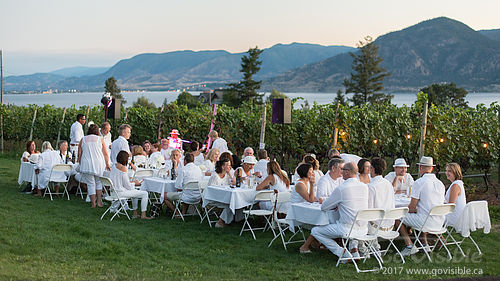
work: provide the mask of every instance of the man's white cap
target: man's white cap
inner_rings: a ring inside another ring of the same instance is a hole
[[[399,158],[395,160],[393,167],[409,167],[406,162],[404,158]]]

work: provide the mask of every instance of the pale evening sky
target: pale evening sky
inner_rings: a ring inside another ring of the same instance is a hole
[[[250,47],[268,48],[275,44],[298,42],[326,45],[342,45],[353,46],[366,35],[377,37],[386,33],[402,29],[428,19],[444,16],[463,22],[475,30],[500,28],[500,0],[455,1],[445,0],[441,1],[431,0],[409,1],[404,0],[350,1],[316,0],[261,0],[247,1],[225,0],[74,0],[0,0],[0,48],[3,52],[4,76],[44,72],[72,66],[111,66],[120,60],[141,53],[149,52],[160,53],[178,50],[226,50],[232,52],[245,52]]]

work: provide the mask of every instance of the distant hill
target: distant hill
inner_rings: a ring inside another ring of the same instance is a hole
[[[50,74],[54,74],[59,75],[66,77],[78,77],[95,75],[100,74],[105,72],[110,68],[108,67],[91,67],[78,66],[74,67],[64,68],[50,72]]]
[[[491,39],[498,41],[500,41],[500,29],[493,29],[489,30],[479,30],[478,32],[490,38]]]
[[[12,76],[6,77],[6,90],[22,90],[26,91],[53,88],[61,90],[71,89],[86,90],[101,90],[106,79],[113,76],[117,79],[119,87],[123,89],[139,89],[160,90],[181,88],[198,84],[220,85],[241,80],[240,66],[241,58],[245,53],[231,53],[222,50],[212,51],[200,51],[196,52],[187,50],[156,54],[140,54],[128,59],[123,59],[103,73],[90,76],[70,77],[52,82],[32,84],[33,80],[30,76],[24,76],[25,82]],[[352,47],[340,46],[324,46],[313,44],[294,43],[290,44],[278,44],[264,50],[261,56],[262,61],[261,70],[256,78],[261,79],[273,77],[282,72],[343,53],[356,50]],[[58,72],[58,74],[67,74],[67,69],[64,73]]]
[[[389,33],[378,38],[374,42],[379,48],[379,54],[384,60],[381,65],[393,74],[384,82],[384,86],[390,91],[399,91],[414,90],[433,83],[446,82],[454,82],[459,86],[474,90],[493,91],[500,91],[500,42],[492,40],[462,23],[445,17],[441,17],[422,22],[399,31]],[[343,80],[350,75],[352,59],[349,54],[342,54],[280,74],[276,77],[264,81],[263,88],[268,90],[273,88],[283,91],[333,92],[342,87]]]

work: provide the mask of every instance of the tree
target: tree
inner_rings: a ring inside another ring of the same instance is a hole
[[[459,88],[453,83],[445,84],[433,84],[422,89],[419,91],[426,93],[428,98],[428,104],[443,105],[449,105],[453,107],[468,107],[467,102],[465,98],[468,93],[464,88]]]
[[[182,92],[177,98],[177,104],[181,105],[185,105],[189,108],[194,108],[200,106],[202,103],[195,97],[188,92]]]
[[[334,100],[334,104],[340,103],[342,105],[347,106],[348,104],[348,102],[346,100],[345,93],[344,95],[340,89],[337,92],[336,98]]]
[[[118,87],[116,83],[117,82],[115,78],[113,77],[109,77],[105,82],[105,91],[110,93],[112,97],[113,97],[116,99],[120,99],[123,101],[120,103],[125,104],[126,102],[126,101],[121,94],[121,90]]]
[[[372,104],[390,101],[393,96],[380,93],[384,88],[382,83],[385,78],[390,76],[390,73],[386,72],[386,69],[379,66],[383,59],[378,56],[378,46],[373,43],[371,36],[365,37],[365,42],[360,41],[357,45],[359,51],[356,53],[349,53],[353,58],[352,69],[355,71],[351,75],[350,79],[345,79],[343,83],[346,89],[346,93],[355,93],[351,100],[355,106],[365,104],[369,102]]]
[[[134,102],[132,106],[135,107],[143,107],[151,109],[156,108],[156,105],[152,102],[148,100],[145,96],[141,96],[137,99],[138,100]]]
[[[277,89],[272,89],[270,95],[268,96],[267,101],[272,102],[273,99],[284,99],[289,97],[285,94],[281,92],[276,90]]]
[[[264,51],[257,48],[251,48],[247,51],[247,55],[244,55],[241,60],[241,68],[240,70],[243,74],[243,79],[237,83],[228,84],[230,93],[232,91],[237,92],[237,97],[240,102],[251,100],[256,101],[260,103],[262,100],[262,95],[257,92],[261,85],[262,81],[257,81],[253,80],[253,76],[260,70],[260,66],[262,62],[259,59],[259,55]]]

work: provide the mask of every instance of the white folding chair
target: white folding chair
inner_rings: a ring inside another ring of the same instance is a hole
[[[216,211],[221,207],[209,202],[203,208],[204,213],[200,223],[203,223],[203,220],[206,218],[210,228],[212,227],[212,223],[217,223],[221,214]],[[204,189],[202,189],[201,185],[199,185],[200,191],[201,196],[202,194],[202,203],[204,199]],[[215,216],[215,220],[211,220],[210,215],[214,215]]]
[[[172,218],[172,219],[176,216],[180,216],[183,221],[184,221],[184,216],[188,215],[183,215],[180,208],[181,204],[185,204],[194,206],[196,212],[200,218],[201,222],[203,219],[203,217],[200,212],[197,205],[201,204],[201,194],[200,192],[200,197],[194,200],[189,202],[182,200],[182,193],[187,192],[191,192],[200,191],[199,184],[198,182],[190,182],[185,184],[182,191],[180,195],[180,199],[176,201],[175,208]],[[178,214],[180,215],[175,215]]]
[[[445,220],[439,229],[428,229],[427,225],[426,225],[430,216],[444,216],[448,214],[453,212],[455,208],[455,204],[441,204],[443,205],[438,205],[432,208],[428,214],[422,226],[418,228],[411,228],[414,229],[415,240],[411,248],[416,247],[423,250],[429,260],[429,261],[433,262],[429,254],[431,252],[433,251],[438,242],[440,242],[447,252],[450,260],[453,258],[449,250],[441,239],[441,235],[447,232],[447,223]],[[424,232],[437,236],[437,240],[433,247],[430,247],[430,252],[429,252],[427,248],[423,246],[423,244],[420,240],[420,235]],[[417,242],[420,246],[416,246]]]
[[[147,168],[147,157],[143,155],[137,155],[132,157],[135,163],[135,166],[139,168]]]
[[[278,233],[274,233],[274,237],[269,243],[268,247],[270,247],[277,238],[281,238],[283,246],[287,251],[286,245],[294,243],[304,242],[306,240],[305,236],[301,227],[299,227],[297,232],[290,230],[294,234],[285,242],[285,233],[287,229],[290,229],[290,226],[286,220],[287,219],[278,219],[278,210],[280,205],[284,204],[288,204],[290,202],[291,192],[279,192],[276,190],[274,190],[274,193],[270,195],[271,201],[273,204],[273,222],[276,223],[278,229]],[[299,231],[302,235],[303,239],[301,240],[297,240],[291,241]]]
[[[362,234],[356,231],[355,227],[358,222],[376,222],[377,225],[380,225],[380,223],[384,217],[385,210],[381,209],[365,209],[363,210],[359,210],[351,227],[347,236],[341,238],[342,241],[343,253],[347,253],[348,257],[341,256],[338,260],[336,266],[338,266],[341,261],[352,261],[354,264],[357,272],[368,272],[377,271],[382,269],[382,262],[378,252],[373,246],[373,242],[377,240],[378,228],[374,234],[367,234],[369,233]],[[366,270],[360,270],[356,261],[358,259],[362,259],[366,260],[367,257],[360,257],[358,258],[353,256],[348,249],[348,244],[350,240],[357,240],[360,242],[365,242],[369,249],[369,254],[373,254],[379,264],[379,268],[370,269]]]
[[[383,263],[382,256],[386,254],[390,250],[391,246],[394,248],[401,259],[403,264],[405,263],[404,258],[399,250],[393,242],[397,238],[399,237],[399,230],[402,224],[400,222],[396,230],[386,231],[379,231],[377,234],[378,238],[388,240],[389,244],[385,250],[380,251],[381,255],[380,256]],[[384,220],[398,220],[403,221],[404,217],[408,214],[408,207],[400,207],[402,208],[397,208],[386,211],[384,215]]]
[[[271,201],[270,195],[275,191],[269,190],[263,191],[258,191],[255,196],[252,205],[250,205],[249,209],[243,211],[245,219],[244,223],[240,232],[240,237],[244,231],[250,231],[252,234],[254,240],[256,240],[255,233],[254,235],[254,230],[261,230],[265,231],[269,227],[275,235],[275,232],[271,224],[271,217],[273,213],[272,211],[268,210],[257,209],[253,209],[254,205],[255,207],[259,201]],[[266,222],[265,226],[261,228],[252,228],[248,220],[249,216],[260,216],[265,218]],[[245,229],[247,225],[249,229]]]
[[[100,177],[100,180],[103,187],[109,187],[110,191],[110,195],[104,197],[104,199],[110,202],[110,205],[101,217],[101,221],[104,216],[114,208],[117,208],[115,214],[113,214],[110,220],[111,222],[115,216],[124,215],[130,220],[130,217],[127,212],[128,206],[128,202],[129,198],[121,197],[117,193],[114,188],[111,179],[106,177]]]
[[[469,233],[475,231],[478,229],[483,228],[483,232],[486,234],[490,232],[491,225],[487,201],[472,201],[467,203],[461,215],[455,223],[448,232],[445,241],[445,245],[456,245],[464,257],[466,256],[462,248],[461,249],[461,245],[468,237],[475,246],[479,254],[482,255],[480,248],[476,242]],[[458,242],[453,236],[453,232],[461,235],[462,239]],[[452,238],[452,242],[447,242],[448,238]]]
[[[154,170],[150,169],[140,169],[142,170],[137,170],[134,174],[132,181],[136,180],[140,180],[139,181],[145,178],[152,177],[153,177],[154,173]]]
[[[44,192],[44,198],[47,193],[48,193],[52,202],[53,199],[52,195],[56,195],[63,194],[61,195],[67,194],[68,201],[69,200],[70,200],[69,196],[69,192],[67,190],[67,185],[69,177],[69,176],[63,173],[66,172],[70,172],[72,169],[72,165],[68,164],[57,164],[52,167],[52,169],[49,178],[49,183]],[[64,190],[61,194],[61,192],[51,192],[50,187],[51,189],[51,182],[53,187],[54,183],[55,182],[65,185],[64,186]],[[65,179],[62,182],[60,177],[57,181],[53,181],[54,172],[59,172],[64,174]]]

